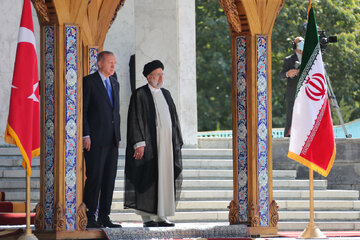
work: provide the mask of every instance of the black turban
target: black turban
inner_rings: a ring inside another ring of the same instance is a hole
[[[154,70],[158,68],[162,68],[164,71],[164,67],[163,63],[159,60],[155,60],[153,61],[148,63],[144,65],[143,74],[146,77]]]

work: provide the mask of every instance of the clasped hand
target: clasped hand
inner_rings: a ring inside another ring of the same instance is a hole
[[[288,77],[293,78],[298,75],[299,71],[299,69],[292,69],[287,72]]]
[[[133,157],[138,160],[142,158],[144,154],[144,150],[145,146],[143,146],[136,148],[133,156]]]

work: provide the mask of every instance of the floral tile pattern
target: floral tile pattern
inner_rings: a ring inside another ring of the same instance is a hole
[[[257,41],[257,110],[258,114],[257,117],[258,133],[257,131],[258,139],[258,174],[259,204],[259,226],[269,226],[269,201],[268,168],[268,122],[267,85],[267,36],[257,36],[256,43]]]
[[[99,51],[98,47],[89,47],[89,74],[91,74],[97,71],[97,58]]]
[[[76,179],[77,151],[77,102],[78,98],[77,87],[77,81],[78,47],[77,49],[78,41],[78,26],[65,25],[66,37],[66,100],[65,143],[65,210],[66,230],[76,230]]]
[[[236,105],[237,109],[237,142],[238,150],[237,154],[238,164],[238,188],[239,210],[239,220],[242,222],[246,222],[248,219],[247,213],[248,205],[248,190],[247,153],[247,95],[246,72],[246,36],[241,36],[236,38],[236,66],[237,76],[236,83],[237,91],[236,89],[237,99]]]
[[[51,230],[53,225],[54,203],[54,167],[55,159],[54,155],[55,151],[55,104],[54,79],[55,73],[55,58],[54,60],[55,52],[54,48],[55,44],[54,27],[49,25],[43,27],[44,33],[44,56],[45,88],[45,95],[44,99],[45,105],[45,112],[44,116],[45,120],[45,141],[44,152],[45,158],[44,167],[45,171],[44,188],[44,230]]]

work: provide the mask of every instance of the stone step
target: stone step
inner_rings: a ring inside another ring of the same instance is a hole
[[[21,169],[10,169],[6,168],[4,169],[0,169],[0,178],[4,179],[3,180],[3,181],[7,181],[9,179],[20,178],[24,178],[25,180],[26,175],[26,171],[21,166]],[[32,168],[31,175],[31,181],[35,179],[35,180],[39,180],[40,176],[40,169],[36,169]]]
[[[233,190],[182,190],[180,200],[208,200],[210,199],[214,201],[217,200],[227,200],[230,202],[233,198]],[[352,190],[314,190],[314,200],[328,200],[330,199],[335,201],[342,200],[351,200],[356,201],[359,197],[359,192]],[[305,200],[309,199],[309,190],[274,190],[273,195],[274,200],[278,201],[281,200],[287,200],[291,199],[296,200]],[[123,200],[123,191],[115,191],[113,196],[114,200]]]
[[[186,179],[227,179],[233,179],[233,170],[216,169],[183,169],[183,177]],[[4,168],[0,170],[0,176],[5,182],[9,179],[20,179],[26,177],[26,173],[24,169],[14,169]],[[296,170],[286,170],[282,171],[277,170],[273,170],[273,179],[291,180],[295,180],[296,174]],[[31,181],[39,181],[40,177],[40,169],[32,169]],[[120,168],[117,172],[117,179],[119,180],[124,179],[124,170]]]
[[[318,228],[322,231],[359,231],[360,229],[360,222],[358,221],[316,221],[315,219],[315,223]],[[278,226],[279,231],[302,231],[307,227],[308,223],[308,221],[279,221]],[[342,238],[345,239],[347,238]]]
[[[222,211],[226,210],[230,203],[230,201],[223,200],[211,201],[213,200],[187,201],[182,200],[178,202],[177,208],[176,212],[199,211],[216,211]],[[314,205],[315,211],[360,211],[360,201],[344,201],[322,200],[315,200]],[[286,200],[278,200],[277,203],[279,208],[279,212],[290,211],[309,211],[309,200],[292,200],[294,201]],[[113,201],[112,206],[112,211],[126,211],[123,206],[123,201]]]
[[[209,180],[209,179],[204,180],[202,179],[184,179],[182,185],[183,189],[233,189],[233,180],[231,179],[226,180],[220,179]],[[308,189],[309,185],[309,180],[273,180],[273,190],[282,189]],[[26,189],[26,181],[24,177],[19,179],[17,178],[7,178],[0,182],[0,189],[4,190],[9,189]],[[322,190],[326,189],[326,180],[314,180],[314,190]],[[124,179],[117,179],[115,183],[115,190],[123,190],[124,186]],[[40,179],[31,179],[31,188],[33,189],[40,188]]]
[[[182,190],[180,200],[187,201],[193,200],[196,201],[202,200],[207,201],[221,201],[221,200],[230,202],[233,198],[233,190]],[[359,198],[359,192],[352,190],[314,190],[314,200],[331,200],[336,202],[343,201],[355,201],[358,205],[357,201]],[[273,190],[273,198],[278,202],[285,200],[287,201],[300,200],[309,200],[309,190]],[[10,189],[6,191],[6,201],[24,201],[26,198],[25,192],[18,189]],[[40,194],[39,189],[31,190],[31,198],[32,202],[37,202],[40,198]],[[114,191],[113,198],[114,201],[123,201],[124,192],[119,190],[120,191]]]
[[[314,211],[314,217],[315,221],[319,221],[323,220],[328,221],[359,221],[360,217],[360,211]],[[310,212],[308,211],[279,211],[279,219],[281,219],[284,221],[293,221],[304,220],[309,219]]]
[[[212,180],[208,180],[196,179],[190,180],[184,179],[182,185],[183,189],[233,189],[233,179],[226,180],[220,179]],[[287,180],[273,180],[273,190],[280,189],[309,189],[309,180],[295,180],[291,181]],[[314,189],[319,190],[325,190],[327,185],[325,180],[314,180]],[[116,190],[122,190],[124,186],[124,180],[116,180],[115,186]],[[1,183],[0,186],[1,188]]]
[[[7,189],[26,189],[26,182],[25,177],[23,180],[17,179],[9,179],[0,181],[0,188],[1,190],[6,192],[7,194]],[[32,180],[30,184],[31,184],[31,189],[39,189],[40,187],[40,180]]]
[[[229,212],[225,210],[226,211],[211,211],[177,212],[176,211],[175,216],[169,217],[170,220],[177,222],[224,222],[228,221],[228,216]],[[328,222],[344,222],[346,221],[355,222],[359,221],[360,212],[329,211],[323,212],[315,211],[315,222],[319,221]],[[289,222],[293,221],[300,222],[307,222],[307,219],[309,219],[309,214],[308,210],[303,212],[291,212],[292,215],[283,212],[279,212],[279,219],[282,219],[278,222]],[[126,222],[134,222],[141,221],[141,219],[138,215],[133,212],[112,212],[110,217],[115,221]]]

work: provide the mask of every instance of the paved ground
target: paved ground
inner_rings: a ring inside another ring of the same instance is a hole
[[[360,240],[360,231],[358,236],[353,236],[349,237],[345,235],[347,235],[355,233],[354,231],[349,232],[343,231],[344,232],[339,232],[339,236],[337,237],[330,237],[325,239],[332,240]],[[279,236],[275,237],[271,236],[272,237],[265,237],[251,238],[254,240],[299,240],[299,238],[293,237],[285,237]],[[24,229],[27,227],[24,225],[14,225],[8,226],[0,225],[0,230],[9,229]],[[137,227],[141,227],[143,223],[132,223],[124,222],[126,223],[122,223],[123,228]],[[224,225],[228,223],[226,223],[200,223],[202,225],[211,225],[209,226]],[[176,226],[181,226],[181,227],[194,225],[195,223],[176,223]],[[31,225],[31,228],[34,229],[34,225]],[[293,232],[293,236],[298,234]],[[334,235],[334,232],[332,232],[332,235]],[[328,232],[323,232],[326,233]],[[315,239],[318,240],[320,239]]]

